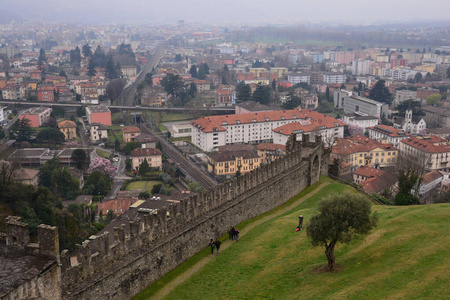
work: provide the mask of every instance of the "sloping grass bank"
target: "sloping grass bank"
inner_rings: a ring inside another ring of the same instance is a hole
[[[448,235],[450,231],[450,204],[400,207],[384,206],[372,206],[380,218],[379,226],[370,235],[346,245],[338,245],[336,250],[337,264],[343,268],[337,273],[325,273],[315,272],[317,267],[326,264],[326,260],[323,248],[312,248],[306,237],[305,231],[295,232],[298,214],[303,214],[306,226],[319,200],[333,192],[341,193],[352,188],[333,182],[318,191],[295,208],[281,214],[282,207],[236,226],[244,233],[239,242],[235,242],[217,256],[212,257],[208,248],[201,252],[138,295],[135,299],[150,299],[176,279],[183,279],[180,284],[170,289],[166,299],[363,299],[450,299],[448,285],[450,278],[450,260],[449,256],[450,242]],[[185,276],[186,271],[196,267],[204,259],[210,260],[191,276]],[[273,217],[245,232],[246,227],[269,215]],[[304,197],[316,189],[312,186],[295,198]],[[284,207],[296,201],[292,198]]]

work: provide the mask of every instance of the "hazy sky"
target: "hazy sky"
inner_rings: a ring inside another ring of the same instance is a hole
[[[93,22],[144,23],[172,23],[179,19],[183,19],[189,22],[237,22],[241,23],[258,21],[265,22],[304,22],[331,21],[336,20],[353,22],[377,21],[379,20],[392,22],[432,20],[450,21],[450,0],[307,0],[278,0],[272,1],[262,0],[130,0],[0,0],[0,10],[5,10],[26,19],[32,18],[44,20],[78,22],[86,23]]]

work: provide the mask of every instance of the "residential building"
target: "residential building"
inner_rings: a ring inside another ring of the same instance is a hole
[[[323,76],[323,82],[329,84],[341,84],[346,83],[347,77],[347,75],[342,73],[324,73]]]
[[[305,74],[295,73],[293,74],[288,74],[288,81],[293,85],[300,83],[306,83],[310,84],[311,80],[311,76],[309,74]]]
[[[208,91],[211,89],[211,83],[205,80],[195,80],[192,82],[196,85],[197,91],[197,92],[201,92]]]
[[[324,118],[323,114],[300,108],[294,110],[268,111],[230,115],[211,116],[203,117],[191,122],[192,128],[192,143],[205,151],[212,151],[217,150],[219,146],[233,144],[247,144],[249,143],[256,144],[264,142],[273,142],[274,129],[289,123],[301,121],[305,121],[309,118],[315,119]]]
[[[375,140],[360,135],[356,135],[350,138],[339,138],[332,148],[331,157],[333,159],[335,158],[344,161],[349,164],[355,169],[360,166],[364,166],[379,167],[383,168],[395,165],[398,159],[399,150],[391,144],[383,144]]]
[[[238,171],[242,174],[252,171],[260,166],[260,158],[254,151],[248,150],[237,150],[235,151],[221,151],[213,153],[208,155],[208,170],[212,173],[217,176],[234,176]]]
[[[316,95],[308,95],[301,98],[301,103],[302,107],[312,110],[312,109],[316,109],[318,106],[319,101],[318,100],[318,96]]]
[[[385,144],[392,144],[393,146],[398,148],[401,140],[411,137],[411,134],[407,133],[402,129],[398,129],[391,126],[383,125],[381,124],[368,128],[369,137],[378,141]]]
[[[141,147],[142,149],[151,148],[156,148],[156,142],[150,135],[143,133],[140,134],[140,135],[135,138],[135,140],[141,143]]]
[[[344,112],[345,114],[356,113],[360,115],[373,116],[380,118],[388,115],[388,104],[379,102],[371,99],[360,96],[352,96],[348,97],[345,97],[343,105]]]
[[[353,172],[353,182],[357,184],[358,184],[370,178],[381,176],[387,173],[385,170],[373,168],[368,166],[362,166],[358,168]]]
[[[53,102],[55,101],[54,88],[55,87],[49,86],[42,86],[38,88],[38,101],[47,102]]]
[[[149,167],[161,169],[162,167],[162,155],[160,150],[155,148],[148,148],[140,149],[142,148],[137,148],[131,152],[132,166],[133,170],[139,170],[139,167],[145,159],[146,159],[149,165]]]
[[[356,126],[361,128],[366,132],[367,132],[369,127],[372,127],[378,125],[379,118],[374,116],[364,116],[353,113],[349,113],[351,114],[345,114],[343,117],[343,122],[348,125],[351,126]]]
[[[425,121],[428,127],[433,128],[443,128],[450,127],[450,109],[445,107],[438,107],[427,105],[428,106],[423,106],[422,109],[425,113],[426,114],[424,118]]]
[[[334,99],[333,97],[334,102],[334,106],[337,108],[342,109],[344,108],[345,98],[351,97],[353,94],[353,92],[352,91],[342,90],[337,90],[333,92]]]
[[[140,135],[141,133],[141,132],[140,128],[133,126],[127,126],[122,129],[123,133],[123,141],[126,143],[130,142],[134,142],[136,137]]]
[[[440,172],[436,170],[432,170],[434,171],[427,172],[423,177],[419,187],[419,195],[421,196],[427,193],[440,186],[442,181],[444,180],[444,175]]]
[[[269,163],[284,155],[286,151],[286,146],[281,144],[267,143],[262,143],[257,145],[256,150],[257,148],[257,153],[261,160],[261,163]]]
[[[47,107],[33,107],[19,114],[19,119],[23,119],[25,118],[31,121],[29,125],[32,127],[39,127],[41,126],[49,120],[52,109]]]
[[[221,85],[215,92],[215,100],[216,106],[231,106],[235,104],[236,102],[236,98],[235,87],[231,85]]]
[[[77,126],[75,122],[68,120],[65,120],[58,122],[58,127],[60,131],[64,134],[66,140],[75,139],[77,136],[76,132]]]
[[[2,89],[2,95],[3,99],[8,100],[21,100],[25,98],[26,96],[26,90],[24,86],[20,84],[7,84],[5,88]]]
[[[8,107],[4,106],[2,107],[1,105],[0,107],[0,125],[5,125],[3,124],[7,122],[5,120],[7,116],[7,114],[6,116],[5,109]]]
[[[241,103],[237,103],[235,106],[235,114],[253,113],[260,112],[268,111],[272,111],[273,109],[267,106],[254,101],[246,101]]]
[[[108,138],[108,131],[106,126],[102,124],[98,123],[92,123],[91,122],[89,131],[90,135],[90,138],[91,142],[98,142],[102,140],[107,140]]]
[[[357,184],[363,189],[365,193],[370,194],[376,193],[377,194],[384,192],[387,190],[392,194],[395,194],[397,187],[397,174],[383,170],[365,166],[362,166],[355,170],[353,174],[353,181]]]
[[[408,159],[425,166],[425,169],[429,171],[436,170],[444,172],[450,172],[450,147],[445,139],[440,138],[436,136],[430,135],[431,136],[415,137],[410,137],[401,141],[399,148],[402,155]]]
[[[285,76],[287,73],[288,72],[288,68],[284,67],[271,67],[270,70],[271,73],[277,73],[279,79],[285,78]]]
[[[132,65],[123,65],[125,66],[121,66],[121,70],[123,77],[131,78],[132,77],[136,77],[137,73],[137,69],[136,66]]]
[[[352,71],[352,75],[365,75],[370,74],[370,62],[372,62],[368,60],[358,59],[354,61],[353,60],[351,69]]]
[[[108,107],[104,106],[87,106],[86,109],[86,114],[89,124],[95,123],[99,123],[107,126],[111,126],[112,125],[111,118],[111,112]]]
[[[192,133],[192,128],[190,124],[188,123],[186,124],[176,124],[172,125],[172,128],[171,133],[174,138],[185,137],[190,137]]]
[[[397,105],[404,101],[409,100],[417,100],[417,93],[416,91],[404,90],[397,90],[395,93],[394,105],[395,104]]]
[[[106,216],[110,210],[114,215],[119,215],[123,213],[129,209],[131,205],[138,201],[137,199],[131,198],[129,199],[114,199],[109,201],[103,202],[98,204],[98,214],[101,215]]]
[[[431,88],[419,88],[416,93],[418,99],[426,100],[427,97],[434,94],[440,94],[440,90]]]
[[[349,64],[353,61],[355,60],[355,53],[353,52],[336,52],[335,55],[335,60],[337,64]]]
[[[31,169],[21,168],[14,171],[13,176],[14,180],[18,181],[24,184],[31,185],[35,187],[39,186],[38,185],[38,178],[39,170],[35,169]]]
[[[434,135],[442,138],[447,140],[448,142],[450,139],[450,128],[433,128],[431,129],[427,128],[427,134],[432,135]]]
[[[321,136],[324,142],[326,147],[333,145],[336,140],[344,137],[344,124],[343,122],[329,116],[320,114],[320,113],[311,111],[307,119],[286,124],[274,129],[273,130],[273,143],[285,145],[289,138],[293,134],[297,134],[297,140],[301,140],[304,133],[310,137]]]

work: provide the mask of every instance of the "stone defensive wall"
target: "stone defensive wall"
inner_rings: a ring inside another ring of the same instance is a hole
[[[129,230],[125,230],[125,225],[114,229],[114,242],[110,241],[107,231],[95,240],[87,240],[77,247],[75,260],[65,249],[61,254],[62,289],[64,299],[129,299],[206,247],[211,239],[225,234],[231,225],[235,225],[271,210],[285,202],[319,180],[319,175],[327,175],[329,153],[324,148],[319,137],[313,143],[303,135],[303,142],[288,142],[286,155],[239,177],[218,185],[212,189],[161,209],[155,214],[150,213],[142,219],[130,221]]]

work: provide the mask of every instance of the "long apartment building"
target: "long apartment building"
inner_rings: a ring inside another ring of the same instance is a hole
[[[329,118],[322,114],[305,109],[296,109],[294,110],[269,111],[231,115],[213,116],[203,117],[191,122],[192,130],[192,142],[204,151],[213,151],[217,150],[219,146],[234,144],[247,144],[272,143],[274,138],[274,130],[284,125],[295,122],[312,121]]]
[[[446,172],[450,171],[450,146],[448,145],[446,140],[436,136],[430,135],[432,136],[414,137],[410,137],[401,141],[399,149],[403,157],[410,160],[414,163],[423,164],[426,170],[431,171],[436,170]]]

